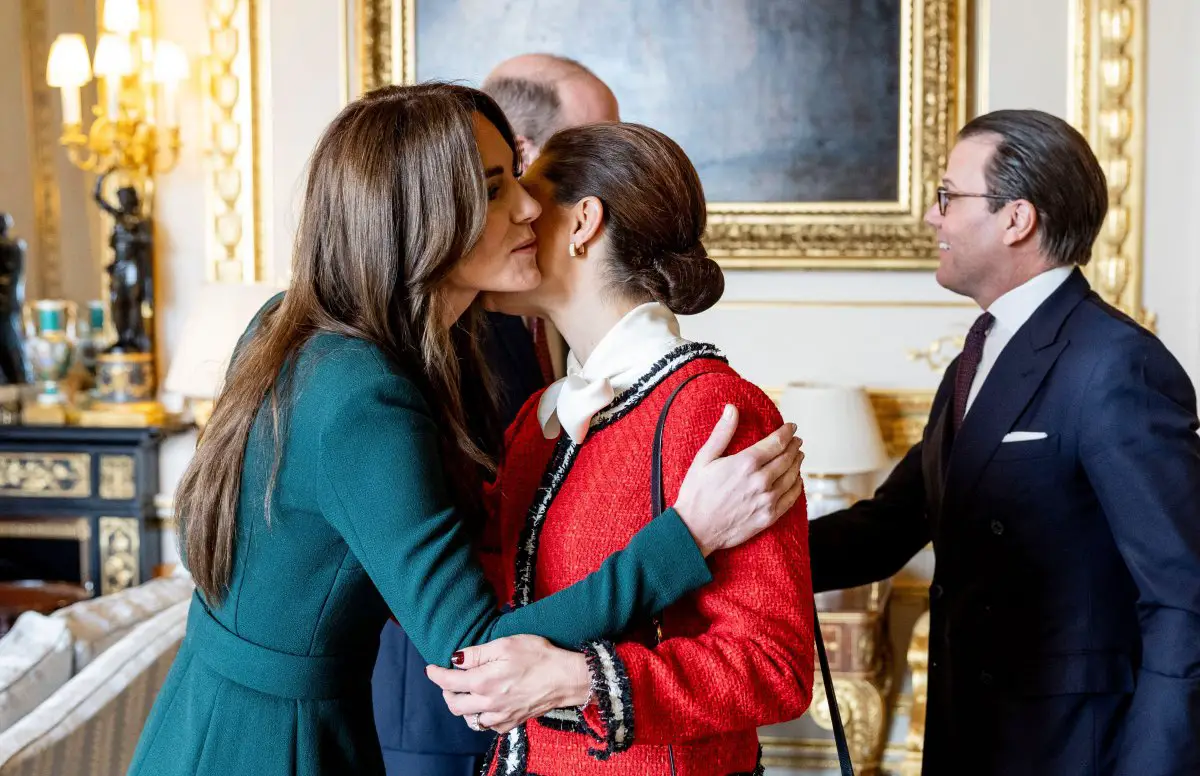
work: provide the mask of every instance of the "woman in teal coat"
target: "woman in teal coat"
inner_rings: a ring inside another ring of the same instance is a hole
[[[787,426],[748,454],[717,460],[728,434],[701,454],[675,508],[652,522],[599,571],[573,587],[528,607],[501,615],[484,572],[472,557],[472,541],[481,519],[481,472],[491,465],[464,426],[464,403],[486,401],[490,393],[474,336],[479,292],[526,289],[539,282],[531,224],[539,209],[515,178],[514,138],[500,110],[484,94],[464,87],[434,84],[380,89],[347,106],[326,131],[312,155],[289,292],[266,306],[242,340],[218,403],[176,494],[185,561],[197,584],[183,643],[142,734],[130,773],[142,776],[185,774],[382,774],[384,770],[372,716],[370,680],[382,624],[393,614],[428,662],[448,666],[459,649],[516,633],[538,634],[567,647],[622,630],[638,615],[657,611],[710,579],[704,557],[714,550],[740,543],[771,523],[798,498],[798,444]],[[554,682],[567,698],[587,676],[539,677],[530,705],[553,701]]]

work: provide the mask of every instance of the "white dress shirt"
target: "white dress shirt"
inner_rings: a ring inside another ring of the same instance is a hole
[[[992,368],[1009,341],[1034,313],[1070,276],[1074,270],[1074,266],[1063,266],[1045,271],[995,300],[987,310],[996,318],[986,336],[980,361],[967,398],[966,409],[967,414]]]
[[[668,308],[656,301],[638,306],[625,315],[598,343],[585,364],[581,364],[573,350],[567,357],[567,375],[547,388],[538,403],[538,418],[547,439],[557,438],[564,429],[576,444],[583,444],[593,416],[612,402],[617,395],[630,388],[661,359],[689,341],[681,338],[677,318]]]

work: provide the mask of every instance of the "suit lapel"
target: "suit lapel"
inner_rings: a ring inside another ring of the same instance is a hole
[[[946,472],[944,506],[946,510],[955,510],[973,489],[983,471],[1001,443],[1035,395],[1051,368],[1069,342],[1060,332],[1068,316],[1090,290],[1086,280],[1077,269],[1038,309],[1007,344],[991,370],[954,440]]]
[[[926,448],[923,457],[923,467],[926,474],[925,479],[929,513],[934,522],[940,521],[946,478],[946,472],[953,440],[949,418],[951,401],[943,401],[937,411],[931,416]],[[950,384],[953,385],[954,367],[948,371]]]

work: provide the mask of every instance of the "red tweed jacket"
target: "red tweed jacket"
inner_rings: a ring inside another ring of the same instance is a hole
[[[745,545],[710,557],[713,582],[661,613],[661,644],[653,622],[609,641],[581,645],[593,675],[593,702],[583,709],[559,709],[497,738],[485,773],[501,776],[582,776],[588,774],[668,776],[670,744],[678,776],[732,776],[762,773],[756,727],[797,718],[811,700],[814,655],[813,598],[809,573],[807,512],[802,499],[777,525]],[[650,519],[650,466],[653,435],[661,409],[673,390],[693,373],[702,375],[684,388],[672,406],[665,430],[663,460],[666,501],[672,504],[688,467],[728,402],[740,410],[739,429],[728,453],[743,449],[783,424],[773,404],[761,391],[737,375],[711,345],[686,344],[667,356],[594,418],[586,443],[576,446],[564,433],[558,440],[545,440],[536,416],[539,393],[528,402],[509,430],[507,452],[492,495],[495,514],[492,537],[501,550],[494,578],[501,600],[518,607],[568,586],[597,569],[606,557],[623,546]]]

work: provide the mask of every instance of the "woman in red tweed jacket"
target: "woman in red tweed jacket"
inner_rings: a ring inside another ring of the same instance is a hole
[[[651,518],[651,447],[659,415],[669,396],[688,379],[668,413],[663,445],[663,485],[668,503],[717,418],[728,404],[736,406],[742,419],[731,447],[741,450],[782,423],[770,399],[730,368],[714,346],[682,340],[674,313],[691,314],[709,308],[723,293],[723,275],[702,246],[706,207],[698,175],[680,147],[662,134],[636,124],[609,124],[567,129],[553,136],[522,181],[543,207],[535,228],[543,280],[538,290],[493,302],[506,311],[550,317],[571,345],[567,377],[531,398],[508,431],[506,451],[496,487],[492,541],[501,549],[493,579],[502,600],[517,608],[570,585],[594,570]],[[756,727],[797,718],[811,700],[814,642],[806,515],[803,499],[772,528],[744,546],[711,556],[712,582],[635,631],[570,652],[533,639],[504,662],[475,670],[510,675],[587,676],[571,706],[551,710],[500,734],[485,772],[497,775],[581,776],[586,774],[708,776],[761,773]],[[486,700],[447,695],[452,710],[487,726]]]

